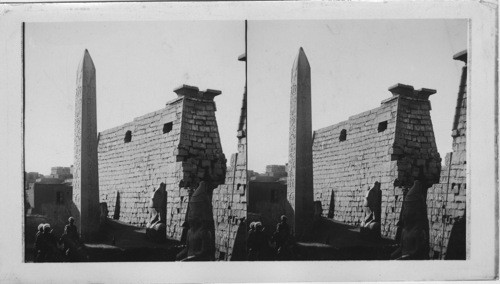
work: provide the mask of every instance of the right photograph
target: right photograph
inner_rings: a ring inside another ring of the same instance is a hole
[[[247,241],[247,259],[251,261],[326,260],[466,260],[469,248],[466,209],[468,200],[466,143],[467,137],[468,21],[463,19],[395,20],[302,20],[248,21],[247,47],[248,63],[247,133],[248,141]]]

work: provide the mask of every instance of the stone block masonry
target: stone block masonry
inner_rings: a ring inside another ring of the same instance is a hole
[[[466,64],[463,68],[461,78],[457,99],[456,109],[452,129],[452,152],[447,154],[445,160],[445,166],[441,171],[440,181],[429,189],[427,197],[428,212],[430,225],[430,246],[434,253],[434,258],[446,258],[447,254],[448,242],[453,228],[458,218],[465,217],[466,205],[466,159],[466,128],[467,76],[467,52],[463,51],[455,55],[454,59],[462,61]]]
[[[98,145],[99,154],[100,194],[101,202],[108,202],[109,217],[118,218],[122,221],[139,226],[145,226],[150,217],[149,200],[152,192],[162,182],[166,183],[167,199],[167,238],[181,240],[182,224],[185,220],[190,194],[207,173],[215,185],[224,183],[226,172],[226,159],[222,151],[215,114],[216,108],[214,97],[222,92],[214,90],[199,91],[196,87],[184,85],[174,90],[179,97],[167,103],[165,108],[137,118],[132,122],[101,132]]]
[[[381,234],[387,237],[395,238],[403,197],[402,190],[394,185],[395,181],[409,185],[412,180],[424,177],[428,182],[433,183],[439,181],[440,159],[436,147],[430,114],[429,96],[436,91],[428,89],[415,90],[410,86],[398,84],[388,89],[394,95],[382,102],[380,107],[352,116],[346,121],[315,131],[313,137],[314,191],[315,200],[322,201],[323,215],[351,225],[360,225],[364,217],[363,203],[366,192],[377,181],[381,183],[382,199]]]
[[[241,259],[241,254],[238,256],[232,253],[234,248],[241,249],[246,247],[246,228],[245,223],[247,211],[247,204],[246,200],[247,196],[246,169],[246,149],[241,149],[238,153],[232,154],[226,176],[226,182],[215,189],[213,193],[213,209],[215,222],[216,246],[216,259],[223,260]]]
[[[221,260],[246,260],[246,235],[247,228],[246,224],[247,214],[247,112],[247,95],[245,87],[240,115],[237,134],[238,144],[238,153],[232,154],[227,170],[225,182],[214,190],[212,202],[215,226],[216,255],[216,259]],[[246,54],[239,57],[246,62]]]

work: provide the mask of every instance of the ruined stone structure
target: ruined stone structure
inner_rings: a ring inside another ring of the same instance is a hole
[[[214,90],[199,91],[197,87],[184,85],[174,90],[178,97],[166,104],[165,108],[134,119],[132,122],[101,132],[99,139],[100,200],[108,203],[109,216],[131,224],[144,227],[150,218],[149,202],[151,194],[162,182],[166,184],[167,200],[166,217],[167,237],[180,240],[183,229],[181,225],[185,221],[190,196],[206,174],[210,175],[213,186],[224,182],[226,171],[226,159],[222,151],[215,114],[216,108],[214,97],[222,92]]]
[[[76,206],[76,212],[73,214],[76,220],[76,224],[80,229],[80,233],[83,239],[88,240],[94,238],[99,226],[99,217],[100,213],[99,196],[98,162],[97,143],[96,91],[96,72],[94,64],[89,53],[86,49],[83,58],[78,68],[77,79],[77,87],[75,99],[75,127],[74,150],[73,191],[73,201]]]
[[[314,213],[313,202],[313,176],[312,141],[311,94],[311,85],[310,66],[306,56],[301,47],[292,67],[290,105],[289,157],[287,186],[288,184],[287,194],[292,210],[288,215],[294,234],[298,239],[304,238],[312,222]]]
[[[448,241],[453,227],[459,218],[465,218],[466,202],[466,128],[467,74],[467,51],[463,51],[455,55],[453,59],[463,61],[465,65],[462,70],[456,108],[452,130],[453,143],[451,153],[447,153],[445,160],[445,165],[442,169],[439,183],[430,188],[427,195],[428,214],[430,225],[430,238],[431,248],[434,252],[434,258],[445,258],[447,254]],[[462,237],[465,242],[465,231]]]
[[[213,206],[215,223],[216,247],[216,258],[220,260],[241,260],[241,250],[245,250],[246,234],[246,215],[247,211],[246,204],[246,193],[247,189],[246,178],[246,142],[241,141],[247,138],[242,136],[239,145],[239,152],[232,155],[229,164],[225,183],[216,188],[213,193]],[[234,250],[239,250],[238,252],[233,253]]]
[[[397,239],[404,230],[401,218],[404,195],[418,183],[422,197],[424,217],[418,220],[423,224],[421,230],[427,235],[421,239],[423,246],[421,258],[428,258],[429,245],[434,251],[434,258],[452,258],[445,251],[453,236],[453,245],[465,249],[465,220],[459,217],[465,216],[466,168],[465,142],[466,128],[466,79],[467,65],[463,69],[453,129],[453,153],[447,154],[445,167],[441,169],[441,158],[436,146],[430,113],[431,105],[429,97],[437,91],[429,89],[416,90],[410,85],[397,84],[389,88],[393,96],[383,101],[379,107],[350,117],[345,121],[314,131],[312,139],[314,202],[307,203],[310,210],[316,209],[322,216],[354,226],[362,226],[364,221],[376,220],[374,238],[379,232],[383,237]],[[297,79],[302,77],[294,72],[302,68],[294,68],[292,80],[290,139],[290,152],[288,187],[282,190],[287,196],[288,204],[283,204],[273,194],[272,185],[250,181],[249,218],[269,223],[289,207],[297,206],[296,199],[307,187],[297,185],[296,177],[312,174],[298,166],[295,154],[309,151],[306,146],[299,151],[297,147],[300,136],[296,126],[301,118],[310,121],[310,102],[304,101],[299,104],[309,109],[297,111]],[[377,196],[365,204],[366,190],[377,188]],[[455,55],[455,59],[467,62],[466,51]],[[297,62],[304,53],[301,49],[293,67],[301,66]],[[309,65],[302,61],[303,70],[309,71]],[[453,258],[458,258],[459,253],[454,249]],[[253,194],[262,195],[262,198],[255,198]],[[310,85],[305,93],[310,95]],[[367,219],[370,212],[374,215]]]
[[[381,102],[380,107],[352,116],[348,120],[315,131],[313,137],[314,187],[315,200],[322,201],[323,215],[351,225],[360,225],[364,218],[363,204],[366,191],[376,182],[380,182],[380,188],[382,192],[381,235],[391,238],[395,238],[403,197],[402,186],[411,186],[415,179],[426,180],[427,187],[439,181],[441,159],[437,151],[430,114],[431,105],[428,97],[436,92],[429,89],[414,90],[412,86],[397,84],[389,89],[393,96]]]
[[[237,131],[238,147],[238,153],[232,154],[227,169],[225,182],[214,190],[213,195],[213,208],[215,223],[216,259],[223,260],[239,260],[246,259],[246,228],[247,206],[247,174],[246,170],[247,166],[247,99],[246,86],[245,88]],[[239,61],[246,61],[246,54],[239,57]]]
[[[108,217],[116,219],[144,228],[158,210],[150,208],[151,194],[161,183],[165,183],[166,199],[166,238],[185,241],[187,232],[183,226],[187,220],[189,210],[188,205],[195,190],[202,180],[209,180],[207,189],[212,205],[214,224],[210,230],[215,234],[215,255],[209,259],[232,260],[233,248],[244,248],[245,236],[240,234],[245,232],[244,222],[246,215],[246,91],[243,100],[242,110],[238,130],[238,153],[233,154],[226,170],[226,159],[221,146],[218,127],[215,115],[216,107],[214,97],[222,93],[216,90],[199,91],[197,87],[184,85],[174,90],[178,97],[168,102],[164,108],[137,118],[133,121],[101,132],[99,136],[99,155],[100,199],[108,204]]]

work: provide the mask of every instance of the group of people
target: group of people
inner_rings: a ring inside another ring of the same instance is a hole
[[[72,261],[76,261],[78,257],[77,251],[81,248],[81,244],[77,229],[77,228],[74,224],[74,218],[70,217],[62,235],[59,239],[56,238],[50,225],[51,224],[45,223],[39,224],[37,233],[36,234],[34,249],[35,253],[35,262],[49,262]]]
[[[287,218],[284,214],[280,219],[280,221],[277,225],[275,231],[270,240],[261,222],[254,222],[250,223],[250,229],[248,233],[247,245],[248,249],[248,260],[252,261],[273,259],[286,260],[291,258],[291,247],[293,243],[291,239],[289,224],[287,222]]]

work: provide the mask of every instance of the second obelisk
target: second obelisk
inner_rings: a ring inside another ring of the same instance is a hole
[[[293,65],[291,80],[290,109],[289,148],[288,174],[287,185],[287,198],[293,210],[289,216],[295,237],[300,240],[305,238],[312,224],[314,212],[313,202],[313,171],[312,148],[312,128],[311,105],[311,80],[310,65],[302,47],[301,47]]]

